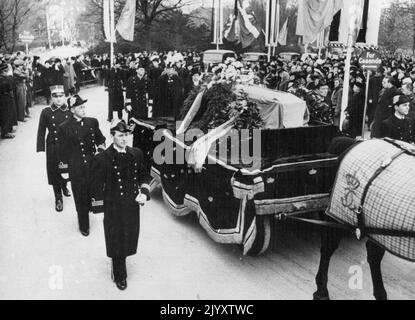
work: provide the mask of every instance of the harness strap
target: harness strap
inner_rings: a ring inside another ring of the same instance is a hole
[[[355,231],[355,228],[353,227],[338,223],[325,221],[302,218],[291,215],[289,216],[285,215],[281,215],[277,217],[280,220],[290,220],[303,222],[323,227],[332,228],[353,232]],[[415,238],[415,231],[390,230],[374,228],[365,228],[366,235],[376,235],[387,236],[400,237]]]
[[[364,237],[367,233],[366,227],[365,225],[364,206],[368,192],[373,183],[379,176],[383,172],[398,158],[402,155],[406,153],[404,150],[400,150],[399,152],[389,159],[382,163],[381,167],[376,170],[376,171],[370,179],[364,189],[359,209],[356,213],[357,215],[358,225],[356,231],[356,235],[359,240]]]

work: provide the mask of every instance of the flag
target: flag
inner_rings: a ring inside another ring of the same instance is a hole
[[[239,43],[239,29],[237,25],[238,23],[237,19],[238,13],[238,0],[235,0],[235,5],[233,14],[230,15],[227,24],[225,25],[224,36],[224,37],[227,41],[232,42]]]
[[[109,0],[103,0],[103,14],[104,30],[104,34],[107,42],[109,42],[111,41],[111,37],[110,18],[110,5]]]
[[[380,2],[381,1],[369,0],[369,5],[367,21],[366,40],[367,45],[372,45],[377,46],[378,44],[379,33],[381,16],[382,12],[382,6]]]
[[[132,41],[134,40],[135,21],[136,9],[136,0],[127,0],[120,17],[117,25],[116,29],[119,33],[125,40]]]
[[[353,8],[356,8],[356,12],[358,13],[356,24],[356,32],[354,36],[353,42],[355,42],[359,31],[362,25],[363,19],[364,0],[348,0],[343,3],[340,25],[339,30],[339,42],[344,43],[342,44],[347,44],[348,40],[349,30],[351,22],[352,23],[351,19],[353,18],[354,12]]]
[[[343,0],[334,0],[330,1],[324,0],[298,0],[297,35],[303,36],[303,42],[307,44],[312,43],[323,30],[331,25],[334,15],[343,7]],[[351,1],[350,0],[344,1],[345,3]]]
[[[243,48],[249,47],[253,42],[253,41],[259,37],[260,32],[257,26],[258,25],[255,18],[252,14],[248,14],[244,8],[238,2],[238,10],[239,32],[239,38]]]
[[[287,44],[288,28],[288,17],[284,24],[282,28],[279,33],[279,37],[278,42],[279,43],[284,46],[285,45]]]

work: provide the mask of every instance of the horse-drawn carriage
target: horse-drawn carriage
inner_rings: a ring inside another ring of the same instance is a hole
[[[305,102],[292,95],[252,86],[217,84],[209,88],[204,88],[190,94],[176,123],[173,118],[135,119],[135,142],[145,153],[151,163],[152,189],[161,186],[164,200],[174,215],[181,216],[195,212],[201,225],[215,242],[241,245],[244,253],[255,256],[264,253],[269,246],[272,232],[272,219],[289,217],[297,219],[303,214],[326,211],[325,221],[305,219],[300,220],[325,226],[323,230],[320,266],[316,279],[317,289],[314,299],[329,299],[327,285],[330,260],[344,234],[339,229],[355,232],[358,238],[369,237],[367,244],[368,258],[374,285],[374,295],[378,300],[387,298],[381,275],[381,262],[386,249],[395,255],[410,261],[415,261],[415,147],[401,142],[387,140],[377,140],[358,143],[352,139],[340,137],[336,127],[328,125],[309,125],[309,115]]]
[[[210,115],[218,112],[218,106],[212,107],[218,99],[215,92],[226,90],[226,85],[219,84],[194,94],[176,125],[173,118],[160,118],[145,120],[136,119],[136,142],[152,162],[153,187],[161,184],[164,201],[173,213],[179,217],[196,211],[201,226],[215,242],[242,245],[244,254],[257,255],[264,253],[269,246],[272,232],[271,222],[276,216],[321,211],[327,208],[338,164],[337,157],[327,153],[330,142],[338,133],[336,127],[327,125],[307,126],[309,117],[305,102],[290,94],[257,87],[240,85],[232,86],[232,91],[237,92],[232,103],[237,104],[232,108],[237,109],[242,100],[249,101],[249,108],[256,109],[256,114],[241,115],[244,111],[225,118],[220,122]],[[235,130],[241,117],[245,117],[244,123]],[[259,117],[258,123],[252,126],[252,118]],[[237,160],[232,158],[236,148]]]

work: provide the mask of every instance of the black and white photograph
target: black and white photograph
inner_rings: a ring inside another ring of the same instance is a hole
[[[415,300],[415,0],[0,0],[0,301],[159,301],[147,319],[255,318],[260,310],[256,302],[324,300]]]

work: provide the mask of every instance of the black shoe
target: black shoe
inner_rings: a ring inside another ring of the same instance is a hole
[[[56,199],[55,202],[55,208],[57,212],[62,212],[63,210],[63,200],[61,199]]]
[[[81,234],[85,237],[88,237],[89,235],[89,230],[85,231],[80,230]]]
[[[69,190],[66,185],[62,187],[62,192],[65,197],[71,197],[71,194]]]
[[[117,281],[115,282],[118,289],[122,291],[126,290],[127,286],[127,282],[126,279],[118,282]]]

